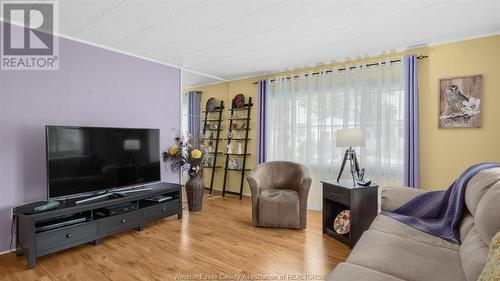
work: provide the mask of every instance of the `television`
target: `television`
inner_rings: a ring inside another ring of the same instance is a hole
[[[76,197],[82,195],[92,194],[107,190],[121,188],[161,181],[159,142],[159,129],[120,128],[60,126],[46,126],[46,150],[48,198]]]

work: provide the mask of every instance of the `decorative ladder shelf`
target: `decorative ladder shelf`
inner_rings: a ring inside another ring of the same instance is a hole
[[[222,168],[222,166],[217,166],[217,159],[218,155],[222,155],[222,152],[218,152],[220,137],[222,117],[222,114],[224,110],[224,101],[221,101],[219,106],[216,107],[214,111],[208,111],[206,108],[203,112],[205,115],[203,127],[203,132],[204,140],[210,140],[214,141],[215,145],[214,151],[208,154],[214,158],[209,160],[211,162],[209,166],[203,166],[207,169],[211,169],[211,177],[209,189],[209,192],[212,193],[216,169],[218,168]],[[216,138],[206,138],[206,132],[209,130],[212,137],[212,132],[216,132]],[[218,113],[218,118],[216,119],[209,118],[210,113]],[[207,126],[214,122],[217,124],[217,128],[207,128]]]
[[[227,138],[227,143],[229,147],[232,141],[240,141],[244,142],[244,150],[242,154],[234,153],[225,153],[226,157],[224,172],[223,189],[222,196],[225,196],[225,193],[239,195],[239,199],[242,199],[244,179],[245,177],[245,172],[251,170],[246,168],[247,160],[247,156],[250,155],[247,151],[248,147],[250,124],[250,119],[251,109],[253,105],[252,103],[252,99],[250,96],[248,103],[241,108],[237,108],[231,107],[230,112],[229,122],[229,126],[228,130],[232,136],[233,130],[244,131],[244,138],[239,137],[237,138]],[[240,189],[239,193],[237,192],[227,191],[227,177],[229,171],[234,172],[240,172]],[[242,158],[242,167],[237,169],[228,167],[229,163],[229,156],[236,156]],[[245,121],[244,128],[233,128],[233,121]],[[242,111],[246,112],[246,117],[241,117],[234,118],[234,112]]]

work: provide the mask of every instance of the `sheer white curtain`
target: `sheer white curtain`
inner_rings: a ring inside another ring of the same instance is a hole
[[[368,177],[381,185],[403,184],[404,97],[403,92],[404,82],[400,64],[385,61],[376,66],[356,65],[349,70],[341,71],[334,69],[330,74],[323,70],[317,75],[302,75],[298,78],[277,77],[275,82],[270,84],[267,105],[267,160],[287,160],[303,163],[309,168],[313,181],[309,197],[309,209],[321,209],[321,180],[333,179],[337,177],[345,149],[335,147],[336,130],[344,128],[362,128],[365,135],[365,147],[356,148],[361,167],[366,168]],[[348,169],[344,176],[350,176]]]

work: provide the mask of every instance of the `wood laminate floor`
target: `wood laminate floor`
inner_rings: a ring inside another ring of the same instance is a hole
[[[16,257],[14,253],[0,255],[0,280],[177,280],[212,280],[224,278],[231,280],[257,278],[261,280],[276,280],[285,274],[287,281],[295,277],[304,278],[314,278],[326,275],[340,262],[344,261],[349,253],[348,247],[321,233],[321,212],[309,211],[307,230],[270,229],[254,227],[251,222],[251,202],[249,197],[239,201],[235,196],[214,196],[205,200],[203,211],[190,214],[185,208],[183,220],[177,220],[176,216],[165,219],[156,223],[148,224],[142,232],[132,230],[103,239],[102,244],[95,246],[88,244],[37,259],[37,267],[32,270],[26,269],[26,257]]]

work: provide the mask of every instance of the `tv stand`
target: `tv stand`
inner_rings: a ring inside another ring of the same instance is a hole
[[[182,219],[182,199],[181,184],[159,183],[148,185],[147,189],[140,192],[129,192],[126,197],[108,198],[111,193],[107,193],[103,198],[94,199],[86,204],[77,204],[75,199],[62,200],[59,208],[44,212],[32,214],[16,214],[16,256],[26,255],[28,268],[34,268],[36,264],[36,258],[86,243],[99,244],[103,238],[127,230],[134,228],[139,231],[143,230],[145,224],[177,214],[178,219]],[[135,202],[139,208],[128,212],[114,215],[107,215],[98,211],[102,208],[128,202]],[[159,195],[165,195],[173,198],[166,201],[160,202],[151,201],[146,199]]]

